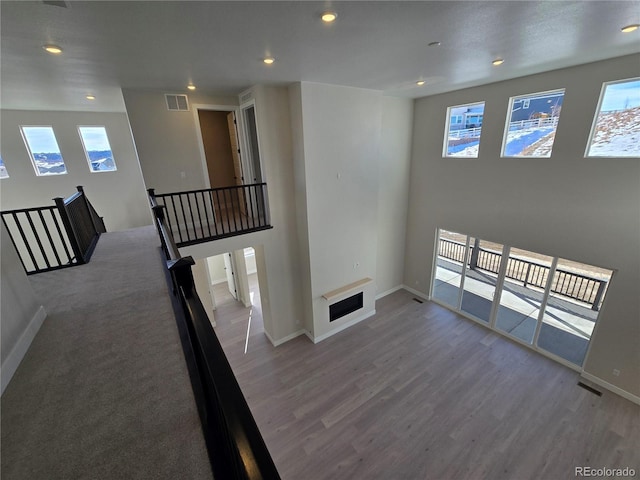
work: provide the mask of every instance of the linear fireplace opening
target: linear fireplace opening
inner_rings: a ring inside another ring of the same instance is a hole
[[[363,308],[363,292],[358,293],[345,299],[335,303],[329,306],[330,322],[336,320],[349,314],[359,309]]]

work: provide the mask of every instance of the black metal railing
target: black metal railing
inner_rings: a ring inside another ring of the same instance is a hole
[[[196,293],[191,266],[195,263],[192,257],[181,257],[167,222],[166,207],[157,204],[153,209],[156,224],[165,256],[167,269],[175,298],[176,314],[198,408],[214,477],[222,479],[279,480],[279,474],[248,406],[200,299]]]
[[[165,221],[177,245],[181,247],[217,239],[271,228],[269,220],[266,183],[252,184],[160,194],[156,194],[154,189],[148,190],[151,206],[160,205],[165,206]]]
[[[54,199],[55,205],[4,211],[0,212],[4,224],[26,272],[29,275],[88,263],[100,235],[106,231],[103,221],[86,197],[82,186],[77,186],[77,192],[67,199],[60,197]]]
[[[588,304],[592,310],[598,311],[605,293],[608,281],[557,268],[551,286],[551,292]],[[472,269],[478,269],[493,273],[497,275],[499,271],[502,253],[480,247],[476,245],[470,245],[468,254],[464,243],[448,239],[440,238],[439,249],[439,256],[467,265]],[[545,289],[550,271],[550,267],[536,262],[509,256],[505,276],[510,279],[522,282],[524,287],[533,286],[541,289]]]

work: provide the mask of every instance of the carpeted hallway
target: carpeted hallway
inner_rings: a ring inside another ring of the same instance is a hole
[[[212,475],[165,279],[157,233],[152,225],[126,231],[102,234],[89,265],[31,276],[30,280],[49,314],[1,399],[1,476],[3,480],[104,479],[211,479]]]

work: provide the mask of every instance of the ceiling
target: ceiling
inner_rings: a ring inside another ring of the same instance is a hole
[[[50,2],[0,1],[1,37],[0,54],[1,106],[6,109],[124,111],[121,88],[145,89],[187,94],[186,85],[193,81],[200,93],[234,95],[255,84],[286,85],[300,80],[380,90],[390,95],[419,97],[633,53],[640,51],[640,30],[624,35],[620,27],[640,21],[640,1],[349,1],[170,2],[166,1]],[[327,8],[338,12],[338,19],[329,26],[320,21],[320,14]],[[65,51],[59,56],[48,55],[41,46],[48,43],[58,44]],[[261,60],[272,55],[276,62],[268,67]],[[490,63],[499,56],[506,61],[497,68]],[[422,87],[415,84],[420,78],[427,82]],[[96,95],[93,101],[86,100],[86,94]],[[441,42],[440,46],[427,46],[431,42]]]

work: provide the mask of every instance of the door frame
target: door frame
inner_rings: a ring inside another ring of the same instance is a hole
[[[198,143],[198,147],[200,154],[203,178],[205,183],[205,188],[211,188],[206,156],[202,134],[202,128],[198,112],[201,110],[229,112],[235,112],[236,122],[240,114],[240,107],[228,105],[193,104],[192,105],[193,115],[196,128],[196,132]],[[237,134],[239,138],[239,142],[238,146],[240,150],[241,165],[244,172],[247,165],[245,163],[244,132],[241,128],[237,128]]]
[[[244,111],[253,106],[255,121],[256,137],[257,145],[256,145],[259,157],[258,162],[260,173],[261,182],[266,184],[265,172],[263,164],[263,156],[260,145],[260,134],[257,119],[257,109],[255,99],[253,98],[243,103],[239,107],[239,115],[236,115],[236,119],[241,119],[238,123],[238,130],[242,130],[242,142],[245,154],[243,157],[243,167],[247,167],[244,171],[246,176],[251,179],[250,184],[254,183],[253,179],[255,171],[254,166],[255,164],[249,142],[249,136],[247,130],[247,118]]]

